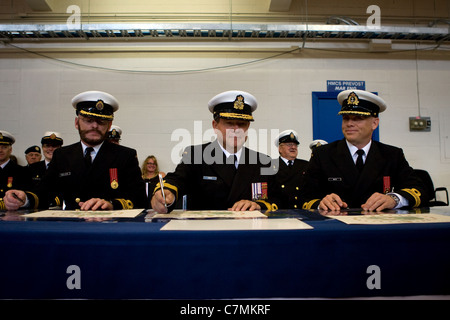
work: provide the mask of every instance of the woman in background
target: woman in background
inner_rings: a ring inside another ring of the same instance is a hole
[[[159,174],[161,174],[163,178],[166,174],[164,172],[160,172],[159,169],[158,163],[156,157],[153,155],[149,155],[144,161],[142,167],[142,177],[146,183],[147,185],[147,194],[150,200],[156,185],[159,183]]]

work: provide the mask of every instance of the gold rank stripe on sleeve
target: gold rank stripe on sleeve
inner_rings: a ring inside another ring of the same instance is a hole
[[[164,180],[164,187],[165,189],[169,189],[175,193],[175,198],[177,201],[178,197],[178,188],[175,186],[168,183]],[[158,182],[153,192],[153,194],[157,191],[161,189],[161,185]]]
[[[133,202],[130,200],[115,198],[117,199],[113,199],[119,202],[122,206],[123,209],[125,210],[129,209],[133,209],[134,207]]]
[[[0,198],[0,210],[6,210],[6,207],[2,198]]]
[[[303,209],[307,210],[311,209],[314,204],[319,201],[321,200],[319,199],[314,199],[308,202],[305,202],[302,207]]]
[[[419,207],[421,203],[421,199],[420,198],[421,194],[417,189],[413,188],[409,189],[405,188],[406,189],[401,189],[401,190],[406,192],[412,196],[415,200],[415,204],[412,207],[414,208]]]
[[[266,207],[268,212],[278,211],[276,210],[278,210],[278,206],[274,203],[271,204],[265,201],[261,200],[259,200],[255,201],[255,202],[261,205],[262,204]]]
[[[30,209],[37,209],[39,205],[39,199],[37,195],[31,192],[27,191],[26,194],[29,197],[33,197],[34,202],[34,206]]]
[[[55,197],[54,201],[55,199],[55,205],[57,206],[61,206],[61,202],[59,198],[60,197]]]

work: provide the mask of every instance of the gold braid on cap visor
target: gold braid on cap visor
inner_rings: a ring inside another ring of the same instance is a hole
[[[368,116],[374,115],[372,113],[368,112],[357,111],[347,110],[343,110],[345,111],[341,111],[337,114],[339,115],[346,114],[352,114]]]
[[[96,117],[108,120],[112,120],[114,119],[114,115],[105,115],[94,113],[89,112],[82,110],[79,111],[80,114],[89,116]]]
[[[219,112],[219,116],[224,118],[239,119],[252,121],[254,120],[252,116],[253,115],[245,114],[235,113],[231,113]]]

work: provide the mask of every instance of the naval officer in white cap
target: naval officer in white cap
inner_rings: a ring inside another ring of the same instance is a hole
[[[274,142],[275,146],[277,146],[280,155],[278,164],[279,166],[276,175],[276,187],[280,193],[279,208],[282,209],[301,209],[302,205],[300,202],[300,185],[304,175],[304,173],[308,164],[308,161],[297,158],[298,154],[298,146],[300,145],[298,133],[294,130],[288,129],[281,132]]]
[[[119,104],[116,98],[108,93],[100,91],[86,91],[75,96],[72,100],[72,106],[76,110],[75,127],[78,131],[81,141],[55,150],[47,172],[39,186],[34,192],[13,191],[16,196],[6,194],[5,203],[9,210],[15,210],[22,206],[43,209],[49,206],[51,195],[56,191],[60,191],[64,209],[101,210],[143,208],[146,204],[145,184],[142,180],[136,150],[107,142],[106,139],[114,117],[114,112],[118,110]]]
[[[122,133],[122,129],[119,126],[115,125],[111,125],[111,126],[108,132],[108,141],[112,143],[119,144],[120,144],[121,137]]]
[[[387,209],[406,207],[413,208],[426,205],[428,200],[423,184],[416,176],[405,158],[402,149],[372,140],[372,134],[379,124],[379,113],[384,112],[388,106],[384,100],[371,92],[360,90],[347,90],[339,93],[338,100],[341,105],[341,111],[337,114],[342,115],[342,131],[344,135],[344,139],[327,144],[313,150],[302,188],[301,192],[304,209],[317,208],[328,211],[338,211],[349,208],[358,208],[367,211],[380,211]]]
[[[16,140],[14,136],[10,133],[6,131],[0,130],[0,210],[6,210],[5,204],[3,200],[5,193],[12,189],[19,188],[29,188],[31,185],[31,178],[27,169],[23,166],[19,165],[11,159],[12,150],[12,146]]]
[[[272,210],[276,209],[276,203],[271,201],[271,186],[273,182],[275,170],[272,165],[272,160],[269,156],[254,151],[244,147],[250,122],[254,121],[253,113],[257,108],[258,103],[255,97],[248,92],[237,90],[231,90],[216,95],[208,102],[208,108],[213,116],[212,125],[217,136],[215,141],[199,145],[187,147],[184,152],[181,161],[173,172],[168,173],[164,179],[164,197],[159,183],[155,189],[151,202],[153,209],[160,213],[170,212],[174,207],[174,202],[183,195],[187,195],[187,208],[193,210],[259,210],[263,209]]]

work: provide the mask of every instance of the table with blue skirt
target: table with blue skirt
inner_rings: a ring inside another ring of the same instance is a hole
[[[284,211],[267,213],[269,219],[299,219],[314,228],[302,230],[283,230],[169,231],[160,229],[169,221],[146,219],[146,212],[134,219],[92,222],[61,219],[25,221],[20,213],[2,213],[0,224],[0,299],[227,299],[388,297],[428,295],[435,296],[450,296],[450,223],[417,223],[370,225],[351,225],[312,211],[294,210]],[[433,208],[423,208],[422,214],[433,212]]]

